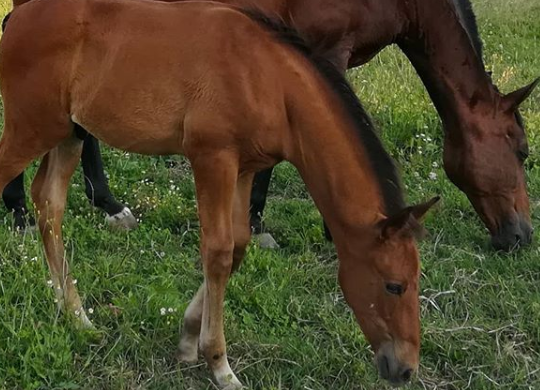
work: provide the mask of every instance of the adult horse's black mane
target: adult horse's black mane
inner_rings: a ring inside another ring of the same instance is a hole
[[[483,59],[483,43],[479,33],[476,17],[470,0],[452,0],[456,9],[458,17],[470,40],[480,60],[481,64],[485,67]],[[515,117],[519,126],[524,129],[524,121],[522,116],[518,110],[516,110]],[[491,80],[492,74],[488,71],[487,73]],[[495,90],[499,91],[498,87],[494,84]]]
[[[294,48],[310,61],[313,65],[327,81],[335,93],[340,97],[344,107],[349,113],[357,133],[377,178],[384,201],[386,215],[392,215],[402,210],[405,206],[400,181],[393,161],[384,148],[378,136],[374,126],[354,91],[344,76],[335,67],[330,61],[314,53],[306,42],[297,31],[280,20],[274,19],[254,10],[240,10],[245,14],[275,35],[279,41]]]
[[[475,14],[470,0],[453,0],[454,5],[456,9],[460,20],[469,37],[470,40],[479,58],[483,65],[483,44],[479,32]]]

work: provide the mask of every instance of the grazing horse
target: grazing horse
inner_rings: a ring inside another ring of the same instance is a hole
[[[80,128],[115,148],[142,154],[184,154],[190,161],[194,174],[201,231],[201,254],[204,276],[203,284],[186,311],[179,350],[181,360],[195,361],[199,345],[221,388],[234,389],[242,387],[228,364],[223,326],[223,300],[229,275],[240,266],[250,235],[248,212],[253,173],[287,159],[296,167],[332,231],[340,262],[338,279],[346,299],[375,353],[379,375],[397,385],[408,381],[419,365],[419,259],[415,238],[422,228],[419,222],[436,200],[406,208],[393,162],[383,148],[370,121],[344,77],[330,63],[314,55],[293,30],[260,15],[209,2],[169,3],[128,0],[42,0],[25,3],[13,11],[9,26],[0,43],[0,79],[5,111],[5,128],[0,144],[0,190],[34,159],[44,156],[32,186],[32,196],[37,208],[37,219],[59,304],[83,326],[91,326],[83,308],[64,253],[62,223],[69,181],[81,155]]]

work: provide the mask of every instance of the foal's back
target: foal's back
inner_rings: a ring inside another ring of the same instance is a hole
[[[288,59],[283,54],[287,49],[277,43],[246,15],[228,6],[203,3],[164,3],[129,0],[39,0],[25,4],[15,11],[1,46],[10,58],[1,58],[1,77],[10,80],[17,80],[21,100],[37,91],[45,96],[55,96],[56,101],[43,101],[43,110],[57,111],[71,120],[114,147],[134,152],[156,154],[183,153],[185,142],[197,142],[202,134],[190,134],[189,129],[214,132],[206,137],[226,145],[257,140],[275,145],[265,145],[264,150],[278,150],[280,134],[273,133],[271,137],[265,136],[270,128],[274,131],[285,128],[283,65]],[[15,72],[31,75],[29,79],[18,77],[4,77]],[[3,90],[16,94],[10,85],[3,85]],[[9,45],[16,45],[17,50],[7,50]]]

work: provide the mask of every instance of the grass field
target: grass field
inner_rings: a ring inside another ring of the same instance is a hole
[[[80,289],[99,334],[77,334],[56,310],[41,246],[36,236],[12,234],[8,229],[11,217],[1,210],[0,245],[0,389],[214,389],[204,363],[190,368],[175,364],[173,357],[178,338],[178,321],[202,279],[198,259],[198,234],[193,182],[188,166],[182,158],[148,158],[107,150],[104,155],[113,192],[129,204],[141,219],[139,230],[128,233],[109,232],[104,226],[104,216],[90,207],[84,195],[81,171],[76,174],[65,220],[67,249]],[[522,252],[507,255],[494,253],[487,244],[487,235],[464,196],[446,180],[441,165],[441,130],[438,117],[414,71],[400,52],[389,48],[367,66],[348,74],[364,104],[382,129],[387,146],[400,163],[410,202],[419,201],[437,193],[443,196],[442,206],[426,221],[431,236],[421,244],[422,264],[421,298],[423,331],[420,374],[410,389],[540,389],[540,250],[537,243]],[[241,270],[229,283],[226,304],[226,332],[233,369],[251,389],[382,389],[386,386],[377,379],[369,347],[346,306],[336,281],[336,258],[332,246],[324,241],[320,217],[293,167],[282,164],[272,185],[266,223],[283,247],[275,252],[252,246]],[[540,3],[536,0],[475,0],[475,6],[486,47],[486,61],[502,91],[508,92],[540,75]],[[532,154],[527,166],[535,227],[540,223],[540,89],[523,106]],[[10,6],[2,0],[0,10],[5,13]]]

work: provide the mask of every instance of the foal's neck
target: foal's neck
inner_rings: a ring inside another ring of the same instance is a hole
[[[411,2],[415,6],[408,10],[411,23],[398,41],[399,46],[408,57],[422,79],[431,97],[442,120],[446,132],[457,132],[465,130],[460,124],[465,122],[464,117],[470,113],[475,104],[481,101],[486,102],[492,102],[496,93],[489,78],[486,73],[480,54],[476,52],[465,29],[462,25],[452,4],[451,0],[444,0],[426,1],[416,0]]]
[[[297,168],[318,208],[331,230],[337,249],[347,247],[347,238],[373,226],[386,212],[386,206],[380,186],[366,150],[362,145],[353,121],[336,94],[323,83],[306,88],[305,84],[297,86],[290,83],[291,94],[297,95],[289,101],[295,101],[294,107],[287,107],[290,119],[290,128],[285,157],[289,161]],[[321,93],[326,88],[329,93]]]

